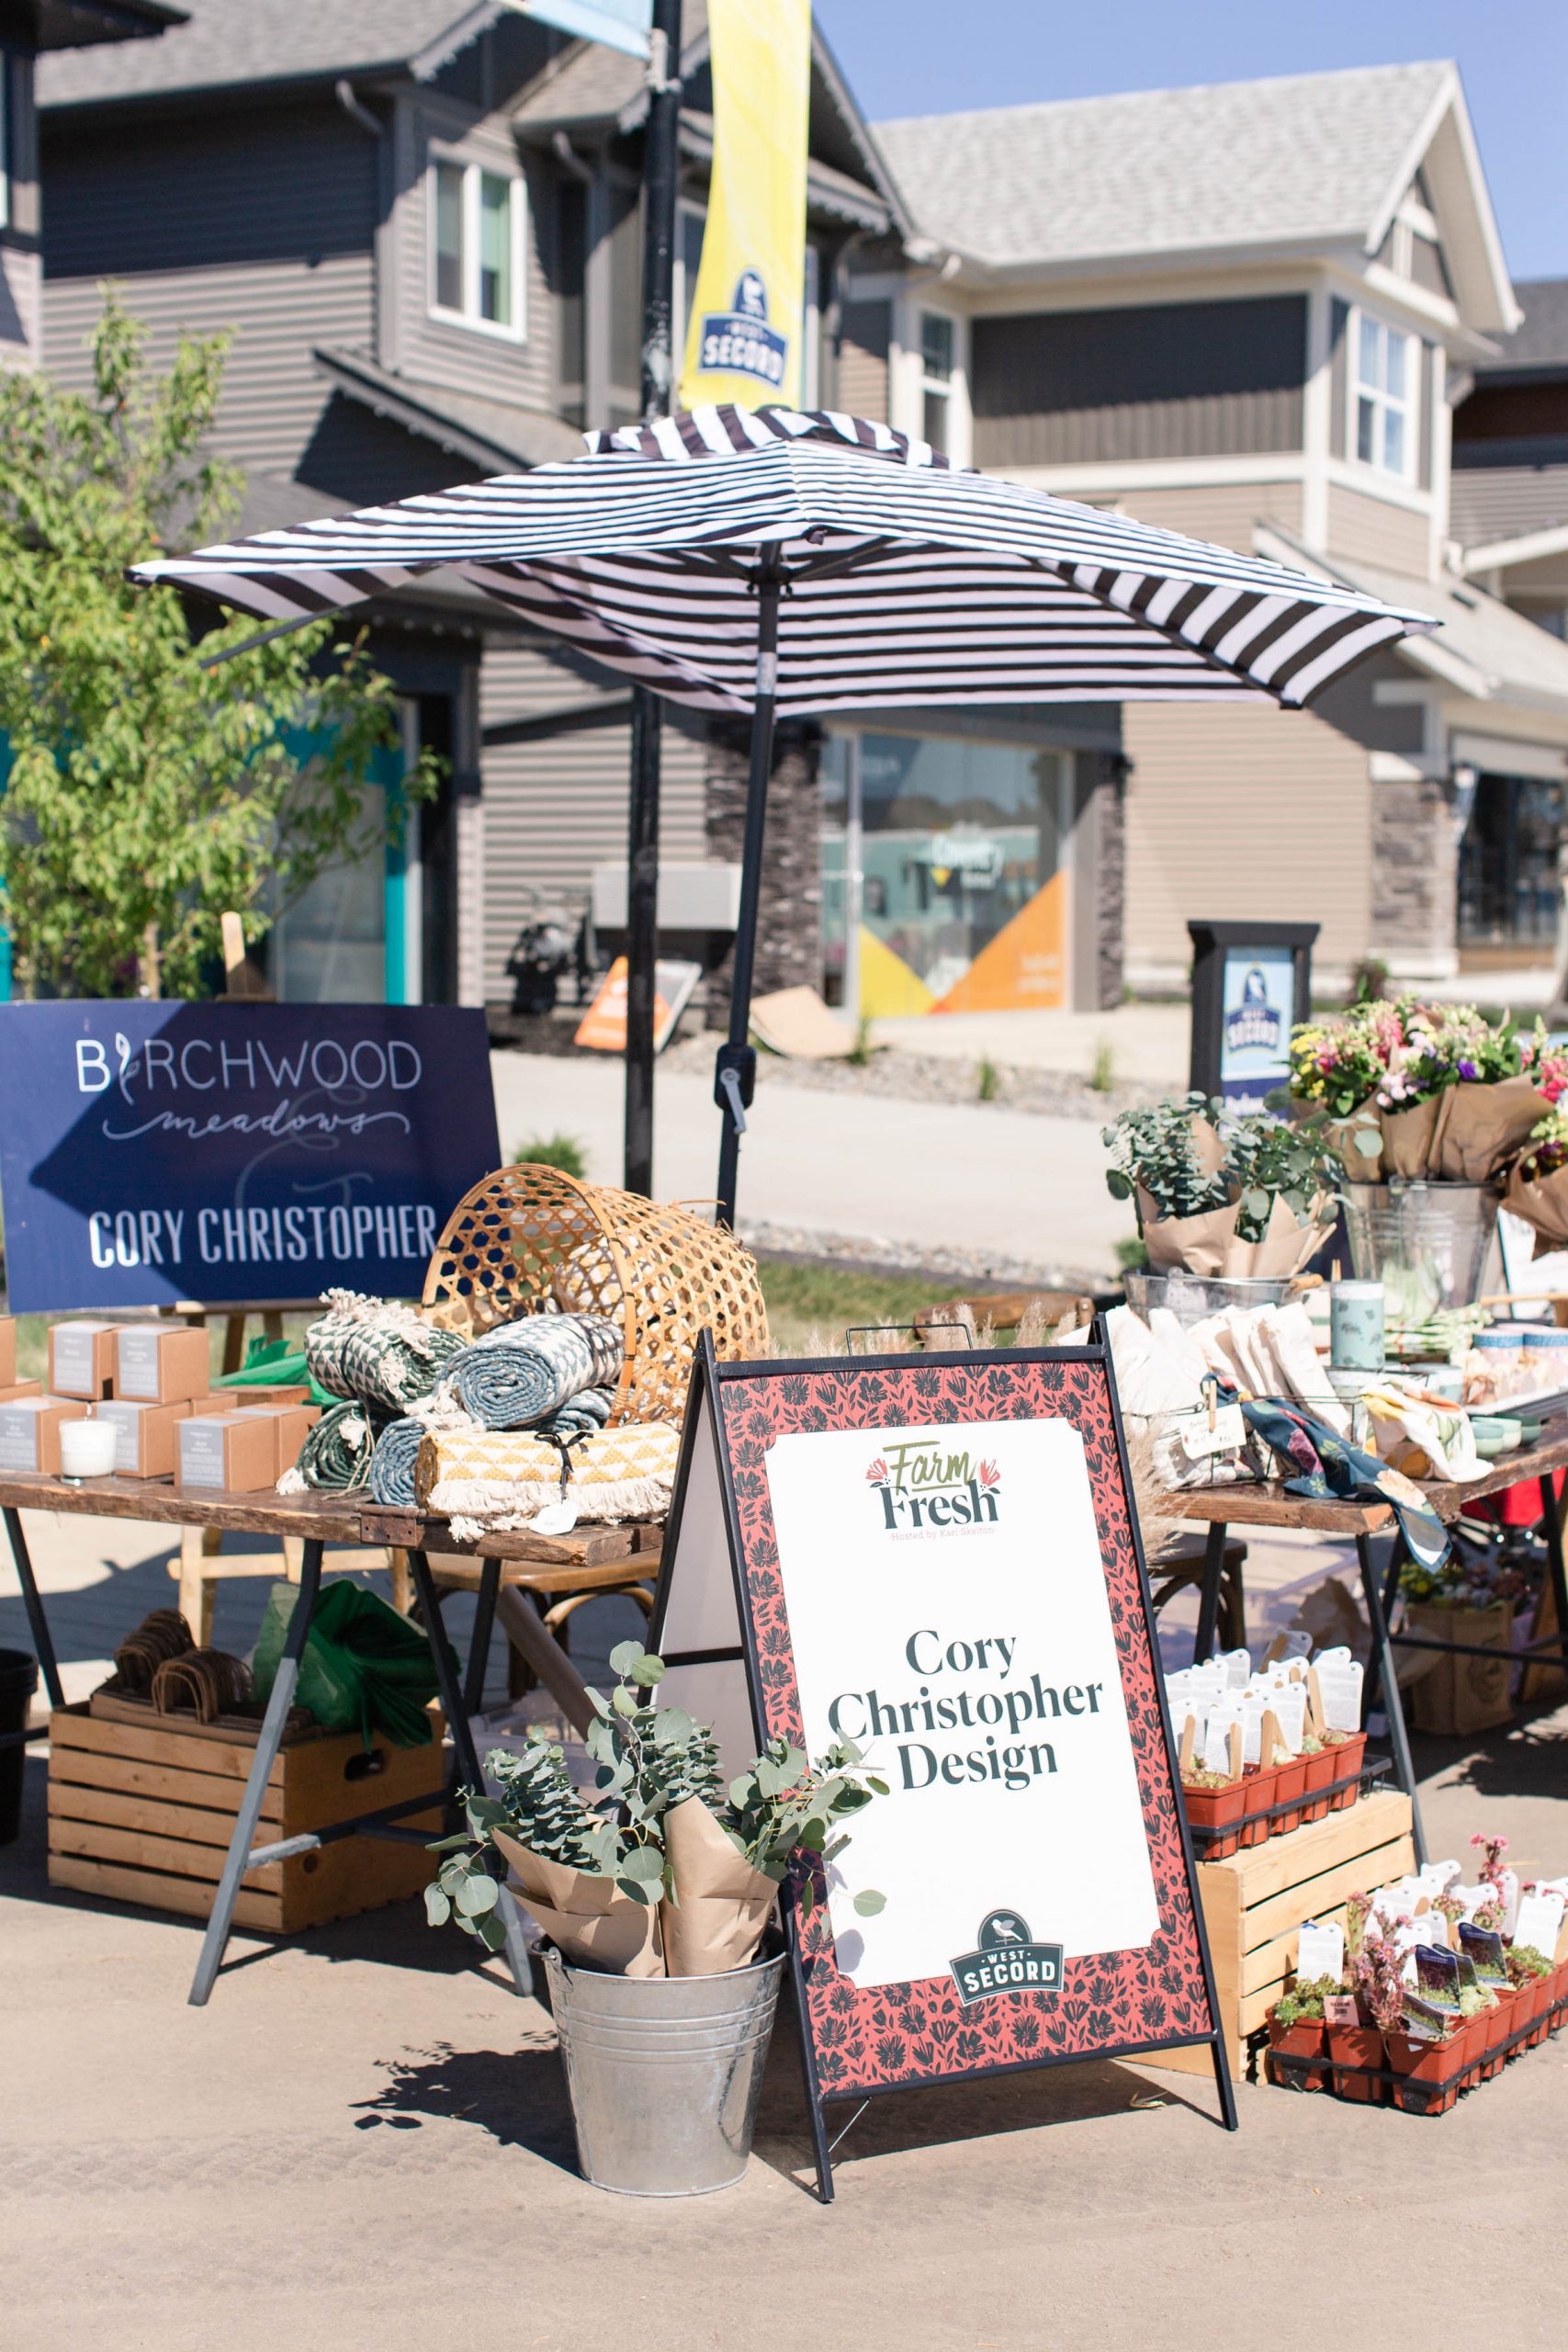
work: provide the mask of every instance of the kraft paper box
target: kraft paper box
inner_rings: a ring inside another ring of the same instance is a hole
[[[270,1409],[283,1407],[313,1406],[310,1383],[270,1385],[256,1384],[223,1391],[213,1402],[213,1409]]]
[[[248,1404],[235,1408],[236,1417],[253,1418],[265,1424],[272,1435],[276,1477],[295,1466],[307,1432],[319,1415],[319,1408],[304,1406],[266,1407]]]
[[[0,1404],[11,1403],[21,1399],[40,1397],[43,1392],[40,1381],[28,1381],[16,1382],[0,1387]]]
[[[16,1324],[14,1317],[0,1317],[0,1392],[17,1383]]]
[[[265,1490],[276,1485],[276,1438],[266,1416],[232,1413],[188,1416],[178,1423],[175,1484],[182,1487],[241,1493]]]
[[[50,1395],[0,1406],[0,1469],[35,1471],[49,1475],[60,1474],[59,1426],[63,1420],[85,1419],[81,1400]]]
[[[113,1394],[117,1327],[109,1322],[82,1320],[52,1325],[49,1331],[49,1385],[51,1395],[94,1400]]]
[[[204,1328],[161,1323],[118,1326],[117,1329],[113,1392],[116,1397],[159,1404],[186,1401],[207,1393],[209,1380],[209,1337]]]
[[[184,1399],[164,1404],[145,1403],[118,1397],[96,1403],[92,1418],[111,1422],[117,1432],[116,1475],[145,1478],[172,1476],[175,1468],[178,1425],[189,1416],[189,1403]]]

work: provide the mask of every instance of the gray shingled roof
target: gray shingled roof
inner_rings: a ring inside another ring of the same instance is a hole
[[[1524,313],[1523,323],[1511,334],[1498,335],[1499,355],[1475,367],[1478,378],[1503,371],[1568,367],[1568,278],[1516,282],[1514,290]]]
[[[359,72],[406,63],[475,11],[471,0],[179,0],[191,19],[152,40],[110,50],[88,49],[41,59],[38,73],[39,101],[45,106]]]
[[[874,134],[919,228],[947,246],[996,266],[1057,263],[1301,240],[1367,238],[1451,66],[1427,62],[1005,107],[875,123]]]

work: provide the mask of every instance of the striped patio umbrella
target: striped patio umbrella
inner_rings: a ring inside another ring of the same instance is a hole
[[[137,566],[140,580],[175,582],[289,628],[449,569],[510,611],[609,668],[692,709],[750,716],[751,754],[728,1040],[719,1052],[714,1093],[724,1114],[718,1187],[721,1217],[733,1222],[739,1138],[755,1079],[749,1019],[767,786],[776,717],[884,707],[1099,701],[1271,701],[1300,708],[1381,646],[1433,625],[1428,618],[1309,575],[964,469],[884,425],[832,413],[713,408],[590,437],[586,457]]]

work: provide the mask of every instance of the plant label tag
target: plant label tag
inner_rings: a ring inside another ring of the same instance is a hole
[[[1201,1754],[1203,1769],[1228,1775],[1230,1764],[1228,1736],[1232,1723],[1236,1719],[1232,1713],[1222,1709],[1212,1713],[1205,1721]]]
[[[1421,1942],[1415,1949],[1418,1986],[1428,2001],[1450,2011],[1457,2010],[1461,1984],[1461,1963],[1457,1956],[1450,1951]]]
[[[1353,1733],[1360,1728],[1363,1669],[1358,1662],[1331,1663],[1326,1657],[1316,1661],[1319,1685],[1326,1728]]]
[[[1506,1978],[1506,1963],[1503,1939],[1496,1931],[1480,1928],[1468,1921],[1459,1927],[1461,1952],[1465,1961],[1473,1964],[1477,1974],[1483,1981],[1501,1981]]]
[[[1326,1976],[1337,1980],[1342,1976],[1344,1962],[1344,1928],[1338,1923],[1310,1920],[1303,1923],[1300,1930],[1296,1968],[1297,1980],[1315,1981]]]
[[[1517,1933],[1517,1920],[1520,1899],[1520,1883],[1517,1873],[1511,1869],[1504,1869],[1500,1883],[1504,1899],[1504,1914],[1501,1925],[1501,1933],[1505,1938],[1513,1939]]]
[[[1244,1695],[1239,1703],[1239,1718],[1243,1734],[1243,1765],[1260,1765],[1262,1758],[1262,1725],[1267,1705],[1261,1695]]]
[[[1271,1702],[1282,1742],[1292,1753],[1299,1755],[1305,1734],[1306,1695],[1304,1685],[1286,1683],[1272,1693]]]
[[[1354,2027],[1360,2023],[1357,2002],[1353,1996],[1325,1996],[1324,2003],[1325,2022],[1330,2025]]]
[[[1539,1887],[1535,1891],[1521,1897],[1513,1939],[1516,1945],[1538,1950],[1549,1962],[1552,1957],[1562,1923],[1565,1906],[1562,1894],[1542,1893]]]
[[[1250,1678],[1252,1670],[1251,1654],[1244,1648],[1223,1654],[1219,1662],[1224,1666],[1226,1686],[1238,1690],[1244,1687]]]

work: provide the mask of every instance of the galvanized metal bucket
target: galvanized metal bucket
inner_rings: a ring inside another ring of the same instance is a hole
[[[734,1971],[699,1977],[631,1978],[581,1968],[547,1947],[544,1955],[573,2113],[581,2170],[591,2183],[619,2193],[656,2197],[694,2196],[734,2185],[744,2177],[784,1967],[783,1953]]]
[[[1348,1184],[1346,1216],[1352,1260],[1358,1278],[1383,1283],[1391,1322],[1415,1325],[1438,1310],[1471,1305],[1480,1294],[1487,1255],[1495,1233],[1500,1194],[1496,1184],[1395,1178],[1385,1185]]]

